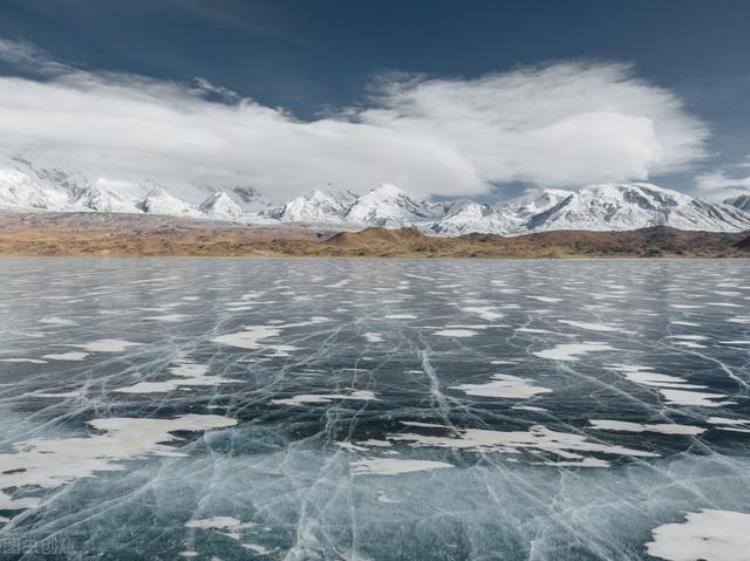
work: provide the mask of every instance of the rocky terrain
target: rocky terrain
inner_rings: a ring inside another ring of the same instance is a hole
[[[750,232],[728,233],[684,231],[662,226],[619,232],[576,231],[572,230],[545,232],[515,236],[488,234],[469,234],[452,237],[428,236],[414,228],[389,229],[369,228],[357,232],[322,230],[294,227],[248,227],[229,222],[217,222],[152,215],[92,213],[0,213],[0,256],[222,256],[247,257],[304,256],[342,257],[465,257],[512,258],[639,257],[750,257]]]

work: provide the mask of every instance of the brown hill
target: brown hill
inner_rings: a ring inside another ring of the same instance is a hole
[[[299,228],[251,228],[229,223],[200,221],[159,216],[93,213],[22,214],[0,213],[0,255],[141,256],[156,255],[171,256],[251,256],[408,257],[565,258],[578,257],[750,257],[750,236],[747,232],[734,234],[680,231],[662,226],[626,232],[558,231],[511,237],[482,234],[472,234],[454,238],[429,237],[411,228],[393,230],[370,228],[356,232],[320,232]]]

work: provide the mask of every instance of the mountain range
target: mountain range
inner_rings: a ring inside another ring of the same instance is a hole
[[[0,208],[18,211],[138,213],[218,220],[258,226],[291,225],[347,230],[369,227],[396,228],[413,227],[429,235],[451,237],[472,233],[512,235],[561,230],[624,231],[660,226],[693,231],[734,232],[750,230],[750,196],[744,195],[720,203],[696,198],[648,183],[618,183],[586,186],[574,191],[548,189],[534,195],[499,204],[484,204],[469,200],[431,201],[410,195],[392,185],[383,184],[363,195],[329,189],[318,189],[285,202],[272,201],[254,188],[245,186],[206,188],[202,202],[191,202],[181,199],[155,183],[146,181],[135,185],[102,180],[91,181],[81,174],[54,169],[39,168],[20,157],[0,163]]]

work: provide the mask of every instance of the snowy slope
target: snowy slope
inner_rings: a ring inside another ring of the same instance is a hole
[[[38,172],[26,162],[20,159],[0,162],[0,206],[11,208],[24,208],[45,210],[62,208],[69,204],[69,195],[66,188],[47,174]]]
[[[164,188],[157,186],[148,192],[142,200],[137,203],[137,207],[145,213],[152,214],[160,214],[173,216],[200,217],[200,211],[192,205],[183,201],[167,192]]]
[[[267,210],[277,205],[274,201],[269,200],[263,193],[253,187],[245,186],[233,186],[235,187],[220,189],[228,193],[238,206],[242,209],[244,213],[259,213]]]
[[[750,228],[750,216],[730,206],[696,199],[681,193],[645,183],[627,184],[603,184],[586,187],[570,194],[549,208],[530,217],[526,224],[526,231],[573,230],[592,230],[596,231],[627,230],[655,226],[668,226],[685,230],[724,231],[739,231]]]
[[[139,212],[136,201],[127,199],[115,190],[104,185],[94,184],[80,188],[76,188],[69,190],[69,200],[72,210],[107,212],[134,213]]]
[[[349,192],[341,192],[333,190],[316,189],[312,193],[294,198],[282,206],[266,213],[268,217],[276,219],[282,222],[288,222],[304,224],[339,224],[345,222],[345,217],[357,199],[355,195]]]
[[[429,231],[438,235],[455,236],[470,233],[505,233],[512,229],[512,222],[511,217],[502,213],[495,207],[470,201],[459,201],[449,207],[443,216],[429,227]]]
[[[240,219],[243,214],[243,210],[235,200],[228,194],[224,191],[216,191],[207,197],[199,206],[199,211],[207,217],[220,220],[224,220],[235,221]]]
[[[725,200],[724,203],[740,209],[747,212],[750,212],[750,194],[745,194],[730,198]]]
[[[417,225],[428,223],[440,218],[436,211],[437,206],[411,197],[397,187],[387,184],[383,184],[358,198],[348,211],[345,217],[345,221],[351,224],[384,227],[388,228]]]

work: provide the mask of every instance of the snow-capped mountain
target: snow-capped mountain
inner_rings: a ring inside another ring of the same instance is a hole
[[[735,207],[747,212],[750,212],[750,194],[744,194],[732,198],[726,199],[724,203]]]
[[[105,185],[94,184],[75,188],[69,191],[71,202],[75,208],[86,209],[93,211],[106,212],[133,213],[140,212],[136,202],[127,199],[116,191]]]
[[[278,204],[268,199],[263,193],[253,187],[247,186],[233,186],[235,187],[219,189],[229,193],[230,198],[246,213],[258,213],[275,207]]]
[[[162,187],[156,186],[146,194],[146,196],[135,206],[145,213],[175,216],[195,217],[199,216],[199,212],[197,208],[190,204],[185,202],[169,193]]]
[[[348,191],[318,189],[284,203],[274,203],[251,186],[207,186],[196,188],[197,196],[191,201],[184,200],[153,182],[113,181],[100,178],[91,181],[79,174],[53,169],[39,168],[20,158],[0,162],[0,207],[28,211],[145,213],[228,221],[254,225],[295,224],[314,227],[356,229],[372,226],[390,228],[415,227],[431,235],[454,236],[470,233],[489,233],[511,235],[554,230],[630,230],[653,226],[669,226],[677,229],[732,232],[750,230],[749,195],[744,195],[721,203],[704,200],[646,183],[606,184],[584,187],[576,191],[548,190],[502,204],[484,204],[466,200],[435,202],[422,200],[391,185],[383,184],[360,196]]]
[[[69,196],[66,178],[58,177],[58,181],[52,179],[48,173],[42,173],[29,166],[27,162],[21,159],[13,159],[0,164],[0,205],[10,208],[51,209],[61,208],[68,204]],[[59,181],[62,178],[63,182]]]
[[[238,203],[233,200],[225,191],[215,191],[199,205],[198,210],[206,216],[217,219],[235,221],[239,220],[243,214],[243,210]]]
[[[395,186],[387,184],[383,184],[358,198],[351,206],[345,216],[345,221],[351,224],[362,224],[389,228],[418,225],[435,220],[440,217],[438,211],[439,206],[413,198]]]
[[[530,229],[530,224],[535,217],[539,217],[572,195],[574,192],[555,190],[546,190],[532,198],[523,198],[500,205],[492,205],[480,204],[469,201],[461,201],[448,208],[444,216],[431,226],[430,230],[438,235],[453,236],[469,233],[485,233],[504,234],[527,233]]]
[[[266,215],[270,218],[276,219],[282,222],[291,222],[305,224],[336,224],[345,222],[345,217],[357,200],[357,196],[349,192],[331,191],[316,189],[312,193],[294,198],[279,208],[268,211]]]
[[[429,229],[433,233],[446,236],[455,236],[467,233],[491,233],[506,232],[512,229],[511,225],[512,217],[501,213],[495,207],[485,204],[481,204],[471,201],[458,201],[447,208],[445,214],[438,220],[431,225]]]
[[[526,225],[528,231],[567,230],[628,230],[653,226],[668,226],[683,230],[736,231],[750,228],[748,215],[728,205],[695,199],[687,195],[646,183],[608,184],[590,186],[568,194],[547,209],[532,215]]]

